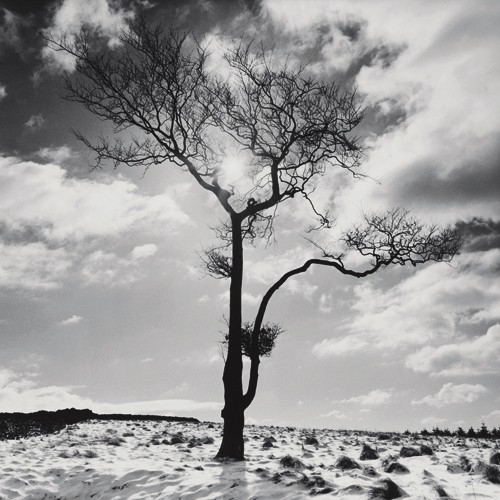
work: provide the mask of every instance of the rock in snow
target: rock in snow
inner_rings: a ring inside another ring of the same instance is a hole
[[[384,471],[388,473],[405,474],[410,472],[408,468],[404,465],[396,461],[392,461],[394,462],[390,462],[384,467]]]
[[[379,458],[379,456],[378,452],[365,443],[363,446],[359,459],[360,460],[374,460]]]
[[[335,467],[344,470],[359,469],[360,465],[355,461],[349,457],[344,455],[339,457],[335,463]]]
[[[496,450],[492,452],[489,459],[489,463],[493,465],[500,465],[500,451]]]
[[[411,447],[402,447],[399,453],[401,457],[406,457],[404,458],[411,457],[420,456],[421,452],[415,448]]]
[[[377,499],[390,500],[402,497],[405,493],[400,487],[389,478],[384,478],[377,483],[375,486],[371,488],[369,499]]]

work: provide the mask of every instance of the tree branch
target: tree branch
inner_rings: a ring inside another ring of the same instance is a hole
[[[248,390],[244,397],[246,407],[250,405],[255,395],[258,373],[259,357],[258,353],[259,337],[266,310],[273,295],[292,277],[304,273],[313,265],[332,267],[343,274],[357,278],[362,278],[375,273],[380,269],[395,264],[404,265],[408,263],[414,266],[430,261],[441,262],[448,262],[459,253],[462,242],[461,234],[450,227],[440,229],[433,225],[426,226],[416,219],[410,216],[407,210],[397,208],[379,215],[365,216],[365,224],[346,231],[342,238],[347,250],[354,250],[365,256],[371,257],[369,268],[360,271],[346,268],[343,261],[345,254],[334,255],[316,243],[312,242],[323,253],[323,258],[308,259],[304,264],[283,274],[268,290],[261,301],[256,317],[252,334],[252,351],[250,376]]]

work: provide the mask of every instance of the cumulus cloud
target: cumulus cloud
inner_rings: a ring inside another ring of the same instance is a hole
[[[45,121],[45,120],[41,114],[36,114],[38,115],[33,115],[26,121],[24,125],[29,129],[32,130],[36,130],[40,129],[43,125]]]
[[[300,295],[311,303],[313,299],[313,296],[318,289],[318,286],[310,283],[302,277],[303,278],[293,278],[288,280],[285,284],[283,288],[290,293]]]
[[[394,394],[394,389],[385,390],[379,389],[375,389],[368,393],[368,394],[356,396],[351,398],[341,400],[340,403],[348,403],[359,404],[365,406],[376,406],[388,403],[392,398]]]
[[[404,204],[426,216],[451,221],[458,215],[464,216],[471,213],[486,215],[500,208],[497,194],[500,181],[497,165],[499,116],[492,109],[497,96],[495,89],[487,83],[500,78],[500,63],[497,56],[500,43],[490,43],[500,17],[500,9],[484,1],[473,5],[457,1],[454,6],[434,3],[424,16],[412,1],[405,15],[414,15],[412,21],[407,23],[399,16],[397,22],[376,23],[383,10],[365,5],[360,15],[367,20],[369,30],[378,31],[380,36],[390,41],[402,41],[407,48],[390,64],[381,63],[362,67],[356,79],[359,90],[365,97],[367,103],[378,106],[382,115],[398,109],[404,114],[404,118],[370,141],[370,151],[367,156],[366,171],[383,182],[381,186],[370,183],[357,184],[344,192],[338,206],[346,209],[359,199],[371,207],[386,203],[393,205]]]
[[[28,21],[15,14],[6,8],[0,7],[0,56],[7,47],[13,48],[20,52],[23,45],[22,38],[20,35],[20,30],[28,24]]]
[[[0,288],[15,289],[48,290],[59,288],[61,279],[67,274],[73,263],[73,254],[62,248],[50,248],[42,242],[35,242],[22,245],[16,244],[5,244],[0,241]]]
[[[340,420],[343,420],[348,418],[348,416],[344,413],[338,410],[333,410],[325,414],[320,415],[321,418],[326,418],[333,417]]]
[[[421,399],[412,401],[412,405],[420,405],[425,404],[429,406],[442,407],[452,404],[471,403],[478,399],[488,391],[482,384],[461,384],[445,383],[442,387],[436,394],[428,395]]]
[[[168,193],[150,196],[139,194],[137,186],[119,175],[108,182],[95,180],[70,178],[65,170],[54,164],[40,164],[33,162],[27,162],[11,157],[0,157],[0,220],[10,229],[17,230],[27,227],[35,228],[46,238],[52,241],[61,241],[68,240],[79,241],[88,237],[116,235],[148,221],[152,223],[165,223],[174,228],[191,221]]]
[[[65,33],[70,42],[83,26],[98,30],[102,36],[106,38],[110,47],[119,43],[118,36],[126,27],[128,21],[134,17],[134,12],[121,7],[119,3],[108,0],[88,0],[84,2],[77,0],[64,0],[55,12],[51,25],[47,30],[57,37]],[[75,59],[67,53],[54,51],[49,47],[45,47],[41,53],[50,67],[56,70],[72,71],[75,67]]]
[[[92,400],[82,397],[74,393],[75,388],[67,386],[39,386],[37,382],[34,378],[13,371],[9,369],[0,369],[0,411],[9,412],[29,412],[41,410],[53,410],[72,407],[83,408],[88,408],[92,406]]]
[[[242,301],[250,305],[255,305],[259,304],[262,299],[262,296],[258,295],[251,295],[253,294],[247,292],[243,292],[242,297]]]
[[[131,256],[132,260],[141,260],[153,256],[157,253],[158,249],[157,245],[149,243],[151,244],[146,244],[134,247],[134,248],[131,252]]]
[[[101,250],[94,251],[85,257],[82,263],[81,274],[84,281],[87,285],[125,286],[138,281],[141,277],[141,264],[143,260],[155,255],[157,250],[157,246],[153,244],[148,244],[135,247],[127,256],[121,257],[115,253]]]
[[[73,157],[74,154],[70,147],[64,145],[57,147],[44,147],[39,149],[36,153],[41,159],[48,160],[56,164],[60,164]]]
[[[379,62],[389,63],[401,49],[401,42],[384,39],[379,34],[374,32],[358,10],[345,2],[334,2],[322,1],[299,3],[292,0],[263,0],[263,18],[273,26],[275,31],[270,30],[276,38],[278,32],[287,49],[287,53],[298,59],[308,58],[308,69],[323,76],[327,73],[346,74],[350,77],[358,71],[361,65]]]
[[[457,258],[453,266],[438,263],[434,263],[420,269],[387,289],[380,288],[375,281],[367,281],[354,287],[354,299],[351,306],[353,313],[347,328],[347,336],[327,338],[316,344],[313,349],[314,353],[321,356],[346,354],[361,351],[368,347],[386,352],[414,349],[435,342],[445,342],[459,336],[464,328],[471,325],[479,325],[483,322],[499,320],[500,316],[500,288],[498,284],[498,270],[500,266],[500,249],[493,249],[479,253],[467,253]]]
[[[440,376],[457,376],[480,375],[498,372],[498,361],[500,354],[500,323],[489,328],[485,334],[470,340],[441,345],[436,347],[426,346],[409,356],[406,362],[406,366],[416,372]]]
[[[307,259],[311,257],[311,251],[307,248],[296,246],[280,254],[278,253],[264,256],[263,258],[257,260],[251,257],[247,259],[245,269],[245,278],[248,282],[270,286],[280,278],[284,273],[302,265]],[[305,274],[295,278],[291,278],[283,285],[282,290],[291,294],[300,295],[307,300],[311,301],[318,287],[310,283]]]
[[[368,340],[366,340],[360,336],[351,335],[353,336],[349,336],[338,338],[332,338],[324,339],[320,342],[315,344],[312,349],[313,354],[321,358],[325,357],[342,356],[352,354],[363,350],[369,346]]]
[[[129,255],[123,256],[101,250],[95,250],[87,255],[88,246],[75,244],[105,238],[108,243],[126,231],[141,230],[145,226],[149,228],[168,227],[171,232],[183,225],[191,223],[191,219],[181,210],[170,192],[150,196],[140,194],[136,185],[122,177],[87,179],[72,178],[58,165],[23,161],[12,157],[0,157],[0,251],[2,258],[0,265],[0,286],[35,289],[48,289],[57,287],[68,272],[80,266],[80,274],[87,283],[121,284],[135,281],[140,277],[139,262],[154,255],[158,247],[152,243],[135,246]],[[64,155],[68,152],[64,150],[42,152],[49,156]]]
[[[490,250],[496,248],[500,248],[500,221],[495,221],[490,218],[473,217],[469,220],[465,221],[458,221],[456,224],[456,229],[463,235],[465,249],[470,252],[480,252]]]
[[[302,265],[310,256],[310,251],[302,247],[297,246],[281,253],[269,254],[257,260],[251,256],[247,259],[245,273],[245,278],[252,282],[263,284],[272,284],[286,272]]]
[[[291,33],[306,41],[302,57],[309,60],[312,46],[319,55],[318,68],[327,72],[347,70],[347,76],[353,78],[375,124],[376,134],[367,139],[368,148],[364,169],[371,177],[381,181],[381,185],[372,182],[354,183],[335,199],[336,208],[342,215],[358,213],[359,209],[385,209],[402,204],[418,210],[418,214],[453,222],[456,216],[487,216],[500,208],[497,194],[500,180],[497,167],[500,118],[493,104],[498,98],[494,83],[500,76],[498,25],[500,18],[500,7],[485,0],[472,3],[464,1],[450,3],[430,2],[423,9],[421,2],[414,0],[407,1],[403,12],[396,0],[380,2],[339,0],[298,3],[291,0],[264,0],[263,8],[268,20],[278,26],[280,33]]]
[[[64,326],[73,325],[79,323],[83,320],[83,317],[78,315],[72,315],[72,316],[60,322],[59,325]]]

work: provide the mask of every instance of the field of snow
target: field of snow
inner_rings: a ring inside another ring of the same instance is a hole
[[[488,463],[495,462],[500,456],[495,450],[495,442],[477,439],[439,438],[421,438],[391,434],[249,426],[245,429],[247,462],[221,463],[213,460],[220,441],[221,425],[204,423],[108,421],[95,420],[69,426],[55,434],[0,442],[0,499],[7,499],[187,499],[299,499],[317,495],[354,500],[380,498],[434,499],[439,498],[500,500],[500,467]]]

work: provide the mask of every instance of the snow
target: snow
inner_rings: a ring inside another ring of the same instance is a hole
[[[221,428],[220,424],[202,423],[111,421],[93,420],[70,426],[55,434],[0,442],[0,499],[7,499],[169,499],[301,499],[315,495],[356,500],[375,498],[374,488],[386,477],[398,485],[403,499],[426,499],[443,498],[444,492],[453,499],[500,499],[500,484],[493,484],[483,476],[482,472],[497,442],[478,439],[440,438],[423,438],[393,434],[382,436],[375,433],[250,426],[245,429],[247,461],[222,463],[213,460],[220,442]],[[428,444],[435,454],[403,458],[398,454],[403,446],[419,449],[421,444]],[[377,451],[381,458],[363,461],[358,458],[365,443]],[[351,457],[360,467],[343,470],[335,465],[340,456]],[[410,471],[406,473],[384,473],[387,464],[396,460]],[[304,466],[299,465],[289,469],[279,461],[288,455],[300,460]],[[313,434],[319,444],[307,444],[306,438]],[[472,466],[472,472],[466,472],[464,462],[464,455]]]

